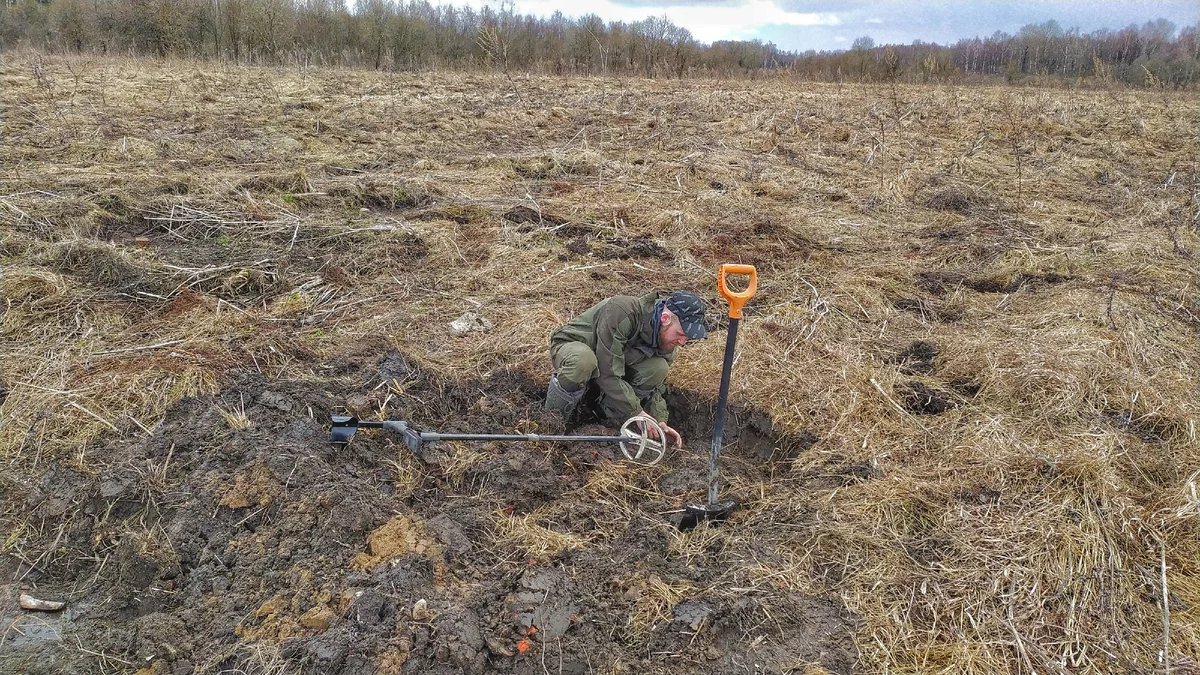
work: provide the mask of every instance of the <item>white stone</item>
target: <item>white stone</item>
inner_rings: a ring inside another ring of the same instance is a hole
[[[449,324],[450,331],[453,335],[461,337],[473,332],[482,332],[486,333],[492,329],[493,325],[491,321],[477,312],[471,311],[467,311],[459,317]]]

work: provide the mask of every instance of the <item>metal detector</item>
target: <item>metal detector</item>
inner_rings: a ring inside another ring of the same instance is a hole
[[[333,415],[331,419],[330,443],[343,446],[349,443],[359,428],[379,428],[400,434],[406,446],[414,452],[419,450],[424,443],[443,441],[539,442],[606,443],[617,443],[626,459],[646,466],[658,464],[665,455],[666,444],[662,428],[656,421],[642,416],[631,418],[622,425],[617,436],[463,433],[420,432],[410,427],[406,421],[387,420],[381,421],[360,420],[353,416]]]

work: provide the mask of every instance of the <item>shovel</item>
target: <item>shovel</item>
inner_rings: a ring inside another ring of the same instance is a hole
[[[755,294],[757,286],[756,268],[751,265],[725,264],[720,266],[718,274],[718,287],[720,294],[729,302],[729,320],[720,387],[714,424],[714,432],[710,455],[707,502],[703,504],[688,504],[677,528],[686,531],[694,528],[701,522],[719,523],[726,521],[738,503],[734,500],[718,501],[718,484],[719,480],[718,461],[721,449],[727,400],[739,323],[742,316],[742,306]],[[729,274],[749,276],[749,283],[744,291],[736,292],[729,289],[725,279]]]

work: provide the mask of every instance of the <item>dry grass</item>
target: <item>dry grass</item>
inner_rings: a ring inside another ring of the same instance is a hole
[[[407,446],[394,444],[389,442],[390,446],[397,459],[388,461],[396,470],[395,485],[397,498],[406,498],[412,495],[421,482],[423,474],[422,464],[408,451]]]
[[[1196,101],[1183,95],[900,86],[898,108],[881,89],[827,85],[520,79],[521,104],[505,79],[472,75],[390,75],[113,61],[95,62],[70,100],[37,87],[26,56],[6,53],[0,73],[9,151],[0,159],[4,380],[12,389],[0,410],[0,456],[11,475],[36,476],[56,462],[97,474],[110,459],[88,451],[98,439],[150,429],[183,396],[219,391],[235,367],[293,379],[362,339],[383,336],[432,372],[470,378],[503,367],[546,376],[545,337],[554,327],[605,295],[651,288],[692,287],[716,302],[713,273],[719,262],[754,263],[762,276],[741,333],[731,398],[762,410],[782,429],[815,433],[820,442],[772,478],[733,475],[728,489],[746,499],[731,528],[674,536],[669,556],[720,556],[729,571],[695,591],[724,596],[745,587],[838,595],[861,620],[856,638],[863,673],[1126,672],[1160,670],[1167,608],[1171,671],[1183,672],[1200,662],[1200,518],[1196,386],[1200,306],[1197,302]],[[604,541],[637,511],[635,498],[660,499],[652,477],[612,463],[593,470],[582,492],[613,506],[595,541]],[[595,543],[552,528],[554,513],[496,517],[496,544],[545,558]],[[724,340],[714,339],[684,349],[671,376],[675,386],[715,395]],[[643,628],[662,621],[688,590],[672,579],[642,580],[632,621]],[[914,380],[954,402],[938,415],[906,408]],[[468,309],[480,312],[495,324],[490,333],[451,337],[446,324]],[[896,356],[917,339],[937,346],[928,369],[917,373]],[[662,245],[671,257],[629,257],[641,237]],[[36,546],[22,525],[4,534],[6,545]],[[47,59],[46,77],[68,78],[64,61]],[[456,453],[453,472],[461,476],[479,457]],[[538,216],[532,223],[503,217],[519,206]]]
[[[251,421],[245,410],[245,403],[244,398],[240,398],[237,406],[221,407],[219,411],[222,418],[230,429],[234,431],[240,431],[248,429],[251,425]]]
[[[479,451],[470,444],[463,442],[448,441],[441,445],[446,455],[440,466],[446,476],[453,485],[461,486],[468,471],[475,465],[486,457],[483,453]]]
[[[624,593],[624,598],[632,605],[627,624],[628,634],[636,640],[648,634],[663,622],[671,621],[673,608],[692,593],[694,589],[692,583],[665,581],[656,574],[633,574],[618,582]]]
[[[587,538],[568,532],[563,532],[550,528],[553,519],[548,518],[546,513],[536,511],[522,516],[497,512],[494,527],[494,537],[497,545],[506,548],[515,548],[523,553],[528,559],[549,559],[571,550],[578,550],[587,546],[588,542]]]

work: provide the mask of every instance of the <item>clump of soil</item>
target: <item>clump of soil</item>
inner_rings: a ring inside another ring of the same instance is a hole
[[[974,398],[982,389],[982,384],[978,381],[974,379],[963,377],[950,379],[949,384],[950,388],[960,395],[967,399]]]
[[[911,343],[892,358],[893,362],[898,363],[900,372],[911,375],[928,374],[934,370],[934,360],[938,353],[936,345],[927,341],[919,340]]]
[[[764,460],[789,461],[816,445],[818,438],[812,432],[788,433],[778,428],[768,416],[759,411],[740,404],[727,404],[726,421],[723,433],[723,444],[731,444],[739,455],[745,455]],[[672,426],[689,438],[712,439],[716,408],[715,401],[704,399],[690,392],[671,388],[666,396]]]
[[[350,562],[354,569],[365,571],[373,569],[378,565],[390,562],[407,555],[424,555],[433,561],[435,579],[444,576],[444,552],[442,547],[430,533],[428,528],[420,520],[408,516],[398,515],[368,534],[366,540],[366,552],[360,553]],[[439,567],[443,569],[439,575]]]
[[[433,199],[430,195],[415,192],[401,185],[389,184],[368,180],[340,193],[335,191],[330,193],[337,196],[341,196],[353,205],[363,207],[385,209],[401,209],[427,206],[432,203]]]
[[[544,228],[559,239],[571,239],[581,237],[590,234],[593,230],[592,225],[581,223],[572,223],[569,219],[544,210],[535,210],[531,208],[519,205],[514,207],[502,215],[503,220],[516,224],[518,232],[527,233]]]
[[[491,215],[484,207],[469,204],[467,205],[447,205],[432,209],[415,215],[413,219],[422,221],[443,220],[448,220],[461,225],[478,224],[487,220]]]
[[[1027,286],[1032,287],[1061,284],[1074,279],[1070,275],[1053,272],[1035,274],[1028,273],[1002,272],[968,275],[956,272],[944,271],[924,271],[917,274],[916,284],[920,289],[935,295],[941,296],[959,287],[964,287],[982,293],[1013,293]]]
[[[898,298],[893,301],[893,306],[897,309],[917,315],[924,319],[937,318],[937,311],[930,303],[921,298]]]
[[[567,222],[566,219],[547,212],[532,209],[532,208],[518,205],[503,214],[502,218],[507,221],[517,224],[556,225],[561,225]]]
[[[109,244],[87,241],[75,241],[52,246],[46,251],[47,266],[74,277],[95,288],[111,292],[136,293],[140,291],[158,295],[170,292],[175,285],[164,275],[156,275],[147,265]]]
[[[953,211],[966,214],[970,212],[973,205],[972,201],[967,195],[960,191],[952,188],[947,188],[937,192],[926,201],[926,206],[932,209],[942,211]]]
[[[703,244],[690,249],[695,255],[725,257],[731,250],[739,252],[749,264],[768,265],[771,261],[782,258],[801,262],[824,246],[796,229],[786,220],[770,212],[736,210],[720,215],[713,227],[714,235]]]
[[[657,259],[669,261],[674,259],[674,255],[660,244],[649,237],[597,237],[593,238],[582,234],[567,242],[566,247],[567,251],[579,257],[591,257],[608,260],[621,259]]]
[[[240,181],[237,186],[237,190],[246,190],[265,193],[278,192],[290,193],[295,192],[303,193],[312,191],[304,172],[291,172],[289,173],[267,173],[255,175]]]
[[[899,390],[902,402],[906,409],[916,414],[937,415],[958,407],[958,403],[952,395],[917,381],[910,381],[903,384]]]
[[[1001,492],[981,483],[972,486],[957,488],[952,493],[955,499],[965,503],[990,504],[996,504],[1000,502],[1001,498]]]

